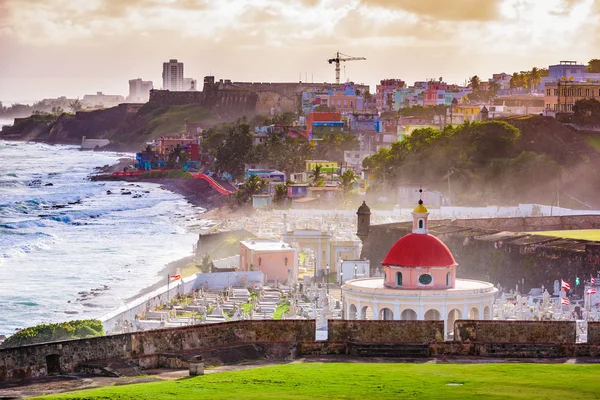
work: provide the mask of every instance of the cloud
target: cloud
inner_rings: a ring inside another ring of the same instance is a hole
[[[440,20],[463,21],[468,21],[472,20],[485,21],[496,20],[500,18],[499,7],[503,0],[361,0],[361,3],[366,6],[376,6],[394,10],[401,10],[419,15],[426,18],[430,18]]]

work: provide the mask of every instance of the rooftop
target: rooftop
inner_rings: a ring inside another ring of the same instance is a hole
[[[240,243],[251,250],[260,251],[267,251],[274,252],[289,251],[293,249],[290,244],[280,241],[263,240],[259,239],[252,239],[254,240],[241,241]]]

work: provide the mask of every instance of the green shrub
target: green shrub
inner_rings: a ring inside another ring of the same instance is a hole
[[[7,338],[0,346],[0,348],[18,347],[20,346],[46,342],[102,336],[105,334],[102,324],[99,320],[76,320],[52,324],[42,324],[24,329]]]

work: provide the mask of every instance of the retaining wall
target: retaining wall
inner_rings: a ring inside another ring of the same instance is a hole
[[[391,321],[343,320],[328,320],[328,340],[335,342],[378,343],[419,343],[440,342],[444,341],[444,321],[403,321],[397,320]]]
[[[504,343],[513,344],[528,343],[551,344],[575,343],[576,337],[576,327],[574,321],[501,321],[476,320],[457,320],[454,325],[455,341],[463,342],[486,343]]]

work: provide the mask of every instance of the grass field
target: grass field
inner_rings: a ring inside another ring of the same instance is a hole
[[[49,396],[43,398],[95,399],[314,399],[485,399],[597,399],[600,392],[600,365],[530,364],[437,364],[389,363],[350,363],[307,363],[265,367],[233,372],[225,372],[174,381],[148,383],[73,392],[59,396]]]
[[[588,240],[600,241],[600,229],[584,229],[580,230],[570,230],[550,231],[532,232],[528,232],[531,234],[556,237],[563,238],[573,239]]]

